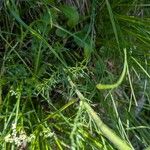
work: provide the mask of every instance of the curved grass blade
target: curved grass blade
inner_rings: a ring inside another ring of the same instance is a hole
[[[112,84],[97,84],[96,86],[99,90],[112,89],[117,88],[122,82],[125,76],[127,69],[127,51],[125,47],[124,50],[124,67],[120,77],[116,83]]]

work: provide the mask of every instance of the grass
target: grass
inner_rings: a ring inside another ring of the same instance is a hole
[[[69,149],[78,150],[82,149],[89,150],[97,150],[101,149],[108,150],[118,149],[123,150],[134,149],[138,150],[145,149],[149,149],[150,142],[149,125],[150,121],[149,117],[150,111],[149,87],[150,77],[149,63],[150,33],[149,4],[144,1],[104,0],[100,1],[96,0],[67,0],[63,1],[47,0],[40,1],[32,0],[25,1],[14,0],[5,0],[0,3],[0,65],[0,133],[0,149],[9,150],[22,149],[41,150],[51,150],[56,149],[60,150]]]

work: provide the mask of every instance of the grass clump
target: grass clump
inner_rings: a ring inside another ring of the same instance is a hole
[[[149,91],[150,72],[149,67],[149,43],[150,37],[149,6],[145,1],[132,1],[116,0],[112,1],[108,0],[101,1],[93,0],[72,0],[58,1],[52,0],[34,1],[36,0],[21,1],[6,0],[0,2],[0,65],[0,133],[0,149],[8,150],[23,149],[39,150],[68,149],[87,149],[85,150],[114,149],[126,150],[134,149],[139,150],[144,149],[148,149],[150,144],[149,125],[150,120],[149,115],[150,108]]]

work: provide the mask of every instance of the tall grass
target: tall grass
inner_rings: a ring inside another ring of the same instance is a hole
[[[150,112],[149,85],[150,78],[149,61],[150,35],[149,4],[145,1],[104,0],[100,1],[96,0],[67,0],[63,1],[47,0],[40,1],[32,0],[25,1],[13,0],[0,1],[0,68],[0,149],[9,150],[22,149],[41,150],[66,149],[81,150],[79,149],[92,150],[97,150],[102,149],[106,150],[117,149],[123,150],[134,149],[138,150],[145,149],[149,149],[150,141],[149,110]]]

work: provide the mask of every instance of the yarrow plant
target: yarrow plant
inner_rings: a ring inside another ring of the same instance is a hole
[[[27,145],[33,142],[34,142],[35,138],[36,140],[36,135],[32,134],[31,133],[28,137],[27,134],[25,131],[25,130],[22,129],[18,131],[17,129],[17,125],[14,123],[13,123],[11,128],[12,132],[7,135],[6,135],[4,139],[6,143],[10,143],[15,145],[18,148],[23,147],[27,147]],[[39,136],[43,138],[44,139],[50,138],[54,136],[54,133],[50,131],[51,130],[47,127],[48,128],[44,128],[39,132]]]
[[[12,133],[9,134],[5,136],[4,141],[5,139],[5,142],[9,143],[13,143],[17,146],[15,147],[22,147],[22,146],[26,147],[27,145],[27,143],[29,143],[36,138],[35,137],[32,133],[30,136],[27,136],[26,132],[23,130],[17,131],[16,127],[18,126],[14,123],[13,122],[12,126],[11,130],[12,128]]]

